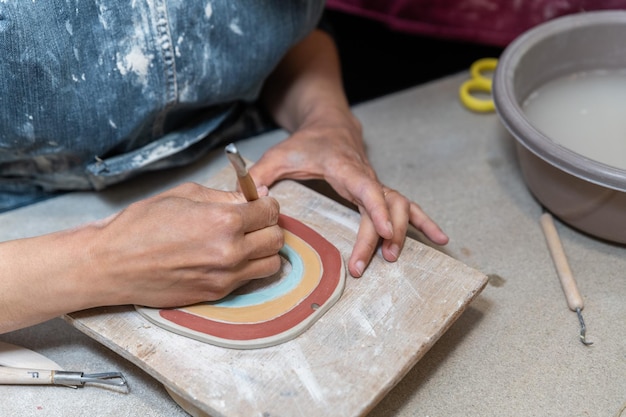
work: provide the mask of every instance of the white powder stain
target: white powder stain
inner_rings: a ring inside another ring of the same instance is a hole
[[[244,34],[239,25],[239,19],[234,19],[229,25],[230,30],[236,34],[241,36]]]
[[[99,11],[99,20],[104,29],[108,29],[108,23],[105,19],[105,17],[104,17],[107,11],[107,9],[105,5],[101,4],[98,5]]]
[[[293,348],[288,348],[284,358],[289,368],[293,369],[307,391],[315,402],[326,404],[326,400],[324,397],[323,390],[311,369],[306,357],[298,346]]]
[[[204,11],[205,15],[205,17],[207,20],[211,18],[213,13],[212,5],[209,1],[206,6]]]
[[[184,36],[180,35],[182,36],[179,36],[176,42],[175,49],[174,47],[175,55],[178,57],[182,56],[181,55],[180,48],[183,43],[184,39]]]
[[[352,315],[353,323],[357,324],[366,334],[373,337],[377,337],[376,332],[372,324],[367,317],[366,314],[361,311],[355,311]]]
[[[373,302],[378,310],[379,317],[384,317],[388,315],[392,310],[395,310],[395,306],[391,297],[391,294],[387,293],[388,294],[381,294],[376,301]]]
[[[65,24],[66,30],[69,34],[69,35],[73,35],[73,28],[70,21],[68,19]]]
[[[407,284],[405,288],[413,294],[418,300],[423,301],[424,299],[421,295],[418,289],[414,287],[412,283],[408,281],[406,281]]]
[[[117,68],[121,75],[126,75],[131,72],[137,75],[142,82],[146,82],[150,65],[154,55],[145,55],[141,48],[135,44],[125,56],[121,57],[119,53],[117,55]]]
[[[34,140],[35,138],[35,132],[34,125],[30,122],[26,122],[21,126],[20,130],[23,136],[27,139]],[[32,120],[32,116],[29,116],[29,119]]]
[[[117,129],[117,125],[110,119],[109,118],[108,122],[111,127],[115,129]]]
[[[118,52],[117,57],[117,68],[121,75],[125,75],[128,73],[128,69],[126,67],[123,63],[123,62],[120,58]]]
[[[258,385],[252,377],[248,373],[241,369],[233,368],[233,375],[236,376],[238,381],[237,386],[237,392],[238,396],[245,399],[249,404],[254,405],[257,401]]]

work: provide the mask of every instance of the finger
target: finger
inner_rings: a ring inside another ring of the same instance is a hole
[[[423,233],[429,239],[434,243],[440,245],[448,244],[449,238],[442,230],[421,208],[418,204],[411,202],[410,209],[410,223]]]
[[[284,231],[277,225],[275,225],[245,234],[243,242],[244,248],[247,254],[247,259],[257,259],[275,255],[280,251],[284,244]]]
[[[348,268],[350,273],[353,277],[357,278],[362,276],[369,262],[372,258],[378,245],[379,237],[371,220],[364,211],[364,209],[360,209],[361,213],[361,220],[354,247],[348,263]]]
[[[281,258],[278,254],[250,260],[241,264],[234,270],[229,270],[220,278],[211,277],[207,278],[207,288],[199,291],[201,299],[196,301],[214,301],[222,298],[244,285],[253,280],[265,278],[276,274],[281,268],[282,263]],[[218,286],[215,282],[219,282]]]
[[[397,260],[403,248],[408,227],[410,204],[407,198],[395,190],[385,189],[385,199],[387,200],[392,220],[393,230],[393,238],[384,240],[382,247],[382,253],[385,260],[392,262]]]
[[[243,223],[242,228],[245,233],[247,233],[265,228],[277,224],[279,215],[279,204],[274,198],[267,196],[269,197],[263,197],[245,204],[241,204],[237,206],[241,212],[241,216]]]
[[[365,210],[366,215],[370,218],[374,228],[377,234],[384,239],[391,239],[393,236],[393,227],[389,210],[384,194],[382,185],[374,180],[366,179],[357,185],[353,185],[350,191],[355,197],[353,200],[358,206],[362,206]]]
[[[260,197],[264,197],[269,195],[269,189],[267,186],[263,185],[257,187],[257,193],[259,196]]]
[[[236,286],[235,288],[251,280],[266,278],[280,271],[282,264],[281,255],[275,254],[270,256],[251,260],[241,265],[235,273],[236,278],[234,281]]]

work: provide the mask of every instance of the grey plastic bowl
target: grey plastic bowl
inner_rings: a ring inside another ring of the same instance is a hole
[[[530,191],[544,207],[565,222],[582,231],[600,238],[620,243],[626,243],[626,170],[615,168],[585,157],[558,144],[543,134],[533,126],[524,113],[522,105],[529,95],[548,81],[578,72],[597,69],[626,69],[626,11],[602,11],[582,13],[559,18],[540,25],[523,34],[507,47],[500,58],[494,77],[493,94],[497,112],[505,127],[516,139],[518,156],[523,176]]]

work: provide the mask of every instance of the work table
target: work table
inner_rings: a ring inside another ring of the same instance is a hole
[[[467,76],[466,72],[356,106],[354,111],[363,124],[369,156],[382,182],[415,200],[452,237],[449,245],[437,249],[490,276],[489,284],[457,321],[368,416],[375,417],[442,416],[477,416],[616,415],[626,402],[626,302],[626,248],[592,238],[556,221],[557,227],[586,306],[584,313],[590,347],[583,346],[578,339],[579,324],[575,313],[568,309],[538,221],[542,209],[526,188],[517,163],[514,142],[494,114],[475,114],[461,107],[456,90]],[[3,402],[0,415],[41,416],[132,416],[175,417],[188,415],[173,402],[162,386],[145,372],[79,332],[61,319],[0,336],[0,341],[18,344],[48,356],[67,369],[92,372],[123,371],[132,390],[128,395],[117,390],[92,386],[76,390],[60,387],[0,386]],[[117,211],[133,201],[189,180],[199,182],[227,165],[226,157],[218,150],[192,166],[143,177],[99,193],[73,193],[0,215],[2,239],[15,238],[64,228]],[[285,132],[277,131],[238,143],[239,151],[248,159],[257,160],[265,149],[285,138]],[[55,222],[45,221],[51,210],[61,214],[68,205],[84,207],[85,218],[54,216]]]

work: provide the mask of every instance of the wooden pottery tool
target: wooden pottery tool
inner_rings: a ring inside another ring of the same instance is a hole
[[[551,214],[545,211],[540,217],[540,221],[548,247],[557,271],[564,294],[565,294],[568,306],[571,310],[577,313],[580,325],[580,340],[584,345],[588,346],[594,343],[586,340],[586,327],[582,316],[583,300],[578,289],[575,279],[571,270]]]
[[[225,152],[231,164],[235,169],[239,184],[242,191],[248,202],[258,199],[258,195],[255,184],[247,169],[245,162],[234,143],[231,143],[225,147]]]
[[[112,372],[89,374],[72,371],[65,371],[55,362],[38,353],[23,347],[0,341],[0,385],[60,385],[74,388],[81,387],[87,384],[98,384],[116,386],[127,388],[127,382],[122,373],[118,372]]]

